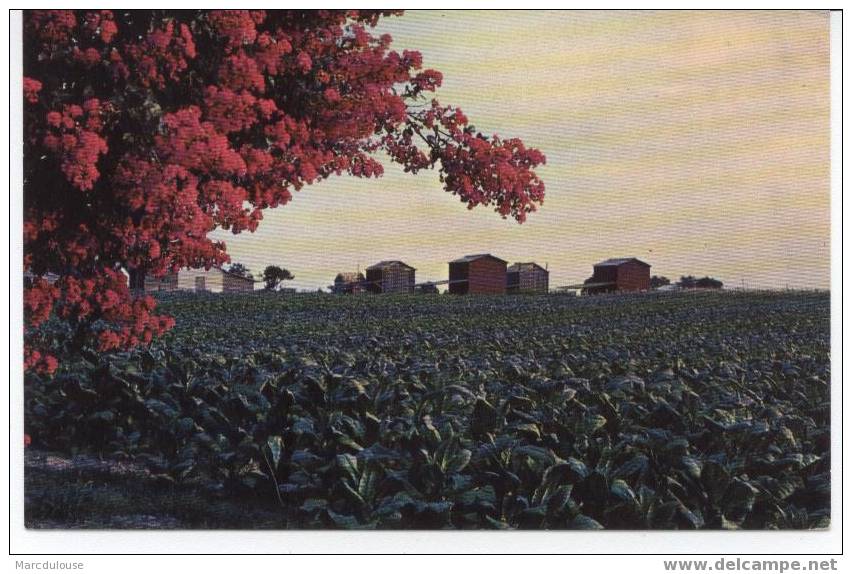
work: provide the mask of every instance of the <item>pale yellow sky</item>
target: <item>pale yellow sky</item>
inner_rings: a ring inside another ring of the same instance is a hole
[[[712,275],[733,286],[829,288],[829,18],[827,12],[544,12],[410,11],[400,18],[387,19],[378,30],[393,35],[395,49],[419,49],[426,65],[442,71],[445,80],[437,98],[460,107],[482,132],[520,137],[546,154],[548,164],[539,171],[547,186],[546,202],[522,226],[484,207],[469,211],[458,199],[442,190],[436,170],[410,176],[388,161],[383,179],[336,178],[302,189],[287,206],[267,212],[257,232],[238,236],[219,232],[233,258],[259,274],[267,264],[280,264],[294,272],[296,288],[327,287],[338,272],[362,268],[383,259],[400,259],[417,268],[417,281],[446,278],[448,260],[470,253],[490,252],[506,260],[549,263],[552,286],[581,282],[590,275],[593,263],[609,257],[637,256],[651,264],[653,275]]]

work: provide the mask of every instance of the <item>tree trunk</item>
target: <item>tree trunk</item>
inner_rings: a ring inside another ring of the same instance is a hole
[[[133,291],[144,291],[145,285],[145,275],[144,271],[140,270],[135,270],[131,269],[129,272],[129,288]]]

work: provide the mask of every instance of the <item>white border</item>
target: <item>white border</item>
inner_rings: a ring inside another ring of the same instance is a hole
[[[176,531],[154,532],[100,531],[28,531],[23,528],[23,491],[22,468],[12,467],[12,496],[10,504],[12,551],[16,553],[266,553],[521,553],[656,553],[671,554],[709,552],[730,555],[750,553],[839,553],[841,546],[841,514],[839,490],[842,478],[840,463],[840,443],[842,361],[840,316],[842,279],[841,216],[841,89],[842,55],[840,45],[843,18],[835,12],[831,18],[832,192],[832,353],[833,359],[832,402],[833,438],[832,527],[822,532],[595,532],[365,532],[247,531]],[[22,289],[21,171],[22,131],[19,120],[10,125],[10,143],[14,169],[10,172],[10,274],[11,305],[9,398],[13,407],[10,426],[12,460],[22,460],[22,310],[20,305]],[[10,109],[21,109],[22,103],[20,49],[20,13],[10,15],[11,46],[17,57],[11,61]],[[630,560],[611,558],[614,564],[629,565],[632,571],[641,564],[652,565],[653,571],[664,571],[659,562],[636,558]],[[243,562],[219,557],[215,569],[237,566]],[[507,558],[500,561],[503,566],[526,564]],[[423,1],[406,3],[427,7],[438,7]],[[109,564],[98,559],[86,558],[88,564]],[[209,7],[220,2],[206,2],[202,7]],[[505,2],[497,2],[497,7],[508,7]],[[682,7],[671,1],[669,7]],[[728,1],[729,7],[741,7]],[[135,561],[124,561],[124,567]],[[426,559],[422,565],[434,563]]]

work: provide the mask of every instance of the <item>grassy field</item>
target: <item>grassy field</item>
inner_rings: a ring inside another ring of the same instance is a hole
[[[446,296],[188,295],[163,298],[161,308],[177,318],[177,328],[150,349],[65,362],[53,380],[27,375],[25,420],[32,441],[26,459],[26,518],[28,527],[133,528],[817,528],[829,525],[829,311],[828,293],[691,292],[578,298],[569,296],[457,297]]]

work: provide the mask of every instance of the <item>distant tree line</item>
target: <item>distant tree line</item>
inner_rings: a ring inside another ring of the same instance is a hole
[[[670,280],[663,276],[655,276],[657,275],[651,277],[650,281],[650,285],[652,289],[656,289],[663,286],[670,284]]]
[[[693,289],[697,288],[706,289],[721,289],[723,286],[723,282],[717,279],[707,276],[701,278],[697,278],[691,275],[686,276],[681,276],[680,280],[675,284],[679,287],[685,289]],[[651,289],[657,289],[664,286],[670,285],[671,281],[666,276],[651,276],[650,283]]]
[[[723,282],[711,277],[707,276],[700,278],[698,278],[691,276],[682,276],[678,284],[682,288],[693,288],[716,289],[721,289],[723,286]]]

